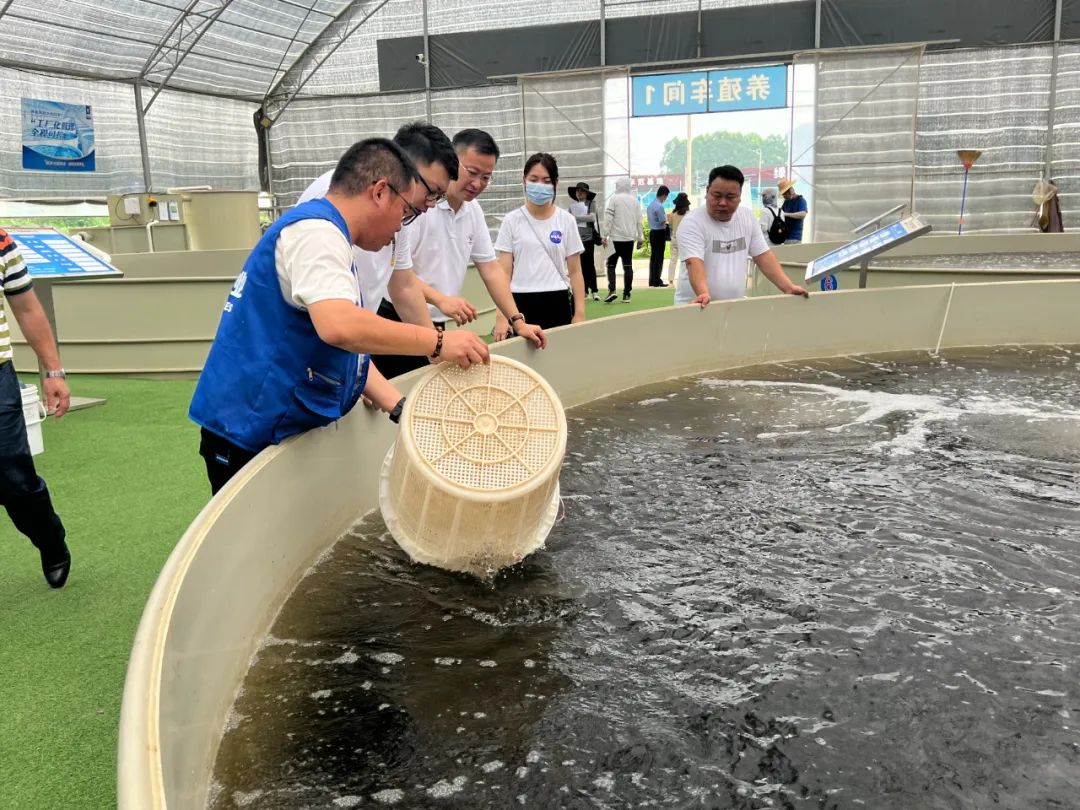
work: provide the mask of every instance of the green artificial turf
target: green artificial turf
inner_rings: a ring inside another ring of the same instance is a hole
[[[45,453],[36,458],[39,473],[47,480],[56,508],[66,526],[73,562],[67,587],[53,592],[43,580],[37,552],[3,515],[0,519],[0,690],[3,718],[0,727],[0,808],[35,810],[115,807],[115,770],[118,722],[124,676],[133,636],[149,591],[170,551],[210,495],[197,451],[198,430],[185,417],[194,382],[72,377],[69,384],[76,395],[107,397],[106,405],[70,413],[60,420],[48,419],[43,426]]]
[[[197,454],[198,430],[185,416],[194,384],[193,380],[138,380],[88,376],[70,378],[74,395],[106,397],[106,405],[73,412],[60,420],[48,419],[43,426],[45,453],[35,459],[66,527],[73,560],[70,582],[60,591],[49,590],[41,574],[37,552],[3,515],[0,519],[0,810],[102,809],[116,806],[115,773],[118,722],[127,658],[144,603],[169,552],[209,497],[204,468]],[[671,305],[672,289],[635,289],[630,303],[587,302],[587,319]],[[555,340],[547,351],[559,351]]]

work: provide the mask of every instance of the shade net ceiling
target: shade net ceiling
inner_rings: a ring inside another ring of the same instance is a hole
[[[219,188],[260,188],[260,151],[252,118],[262,108],[275,120],[268,139],[269,180],[280,203],[286,206],[356,138],[390,134],[403,122],[427,117],[450,133],[466,125],[490,129],[504,151],[485,206],[497,216],[518,204],[521,161],[531,151],[549,150],[559,155],[565,179],[596,182],[628,172],[629,123],[621,91],[612,91],[611,74],[508,80],[489,52],[455,50],[462,36],[502,30],[568,26],[590,29],[552,47],[552,70],[597,54],[601,0],[541,4],[528,0],[428,0],[326,0],[71,0],[59,6],[44,0],[0,0],[0,26],[5,44],[0,73],[9,95],[93,105],[99,165],[94,173],[24,172],[17,149],[0,150],[0,197],[91,196],[144,190],[135,83],[141,83],[152,188],[204,184]],[[1062,43],[1055,63],[1049,44],[815,56],[812,86],[795,87],[791,170],[816,197],[813,226],[818,237],[839,237],[893,201],[912,201],[942,229],[951,226],[961,172],[954,149],[968,145],[985,151],[971,178],[967,229],[978,230],[1029,228],[1031,187],[1046,169],[1058,181],[1065,210],[1080,209],[1080,45]],[[814,42],[813,0],[614,0],[604,3],[609,60],[620,44],[611,37],[619,24],[632,24],[646,56],[677,55],[699,9],[705,15],[770,15],[775,28],[738,28],[738,49],[768,53],[787,25],[786,45]],[[821,46],[859,46],[882,40],[872,27],[896,28],[909,41],[931,39],[918,12],[899,14],[895,3],[820,0]],[[1055,0],[1035,0],[1021,12],[1008,0],[989,0],[976,20],[935,11],[934,32],[981,28],[980,40],[1037,43],[1053,36]],[[432,44],[431,88],[386,93],[384,50],[396,42],[399,70],[403,47],[415,72],[413,40],[423,31],[425,13]],[[1080,36],[1080,0],[1062,0],[1061,37]],[[11,145],[21,137],[17,103],[0,109],[0,136]],[[464,60],[479,80],[449,87],[444,60]],[[712,43],[707,19],[697,47]]]

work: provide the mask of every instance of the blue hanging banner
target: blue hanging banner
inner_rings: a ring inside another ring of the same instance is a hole
[[[95,140],[91,105],[22,98],[22,168],[31,170],[84,172],[95,170]]]
[[[787,65],[640,76],[632,77],[632,115],[636,117],[783,108],[787,106]]]

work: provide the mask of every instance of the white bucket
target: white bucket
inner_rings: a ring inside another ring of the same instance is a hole
[[[479,364],[465,371],[445,362],[431,368],[413,388],[403,412],[398,438],[385,459],[380,484],[380,503],[384,520],[393,537],[414,561],[485,577],[520,560],[544,544],[559,511],[559,475],[565,451],[567,428],[563,407],[553,388],[526,364],[493,354],[490,364]]]
[[[43,437],[41,425],[45,417],[45,410],[39,398],[38,389],[34,384],[22,384],[21,389],[23,414],[26,425],[29,444],[32,456],[43,453],[44,449]]]

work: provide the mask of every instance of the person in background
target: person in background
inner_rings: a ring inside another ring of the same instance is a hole
[[[644,242],[641,207],[631,188],[631,181],[627,176],[616,180],[615,193],[608,200],[605,206],[605,221],[609,239],[614,250],[607,259],[608,295],[604,298],[605,303],[613,303],[617,298],[616,292],[615,271],[616,263],[621,259],[624,271],[623,301],[628,302],[631,296],[633,281],[632,254],[636,242],[639,249]]]
[[[28,269],[12,237],[0,228],[0,459],[0,498],[16,529],[27,537],[38,550],[43,576],[51,588],[63,588],[70,572],[71,556],[66,543],[66,531],[52,504],[50,494],[45,482],[37,473],[29,444],[19,381],[14,368],[13,352],[5,309],[9,309],[45,372],[43,386],[47,412],[59,419],[70,408],[70,396],[56,343],[45,312],[33,289]]]
[[[425,211],[431,209],[444,197],[450,182],[457,179],[459,170],[457,157],[450,140],[441,129],[425,122],[413,122],[401,126],[392,139],[411,160],[418,173],[418,181],[410,204],[418,210]],[[395,268],[406,269],[411,266],[408,239],[409,228],[403,228],[386,247],[374,252],[353,247],[354,262],[364,307],[373,312],[379,312]],[[297,205],[326,196],[335,169],[331,168],[311,183],[300,196]]]
[[[707,188],[705,205],[688,213],[679,228],[680,250],[688,272],[679,278],[675,296],[675,304],[697,303],[703,308],[713,299],[735,299],[745,297],[747,285],[747,260],[751,257],[759,269],[782,293],[808,297],[807,291],[789,280],[769,247],[750,209],[740,206],[744,176],[737,167],[726,165],[711,169]]]
[[[214,494],[260,451],[294,435],[332,423],[352,410],[362,395],[396,422],[405,402],[399,391],[370,364],[368,354],[375,351],[419,355],[453,362],[464,368],[490,359],[487,345],[467,329],[448,333],[383,319],[363,307],[352,247],[376,252],[390,243],[396,232],[423,212],[410,202],[421,183],[412,161],[394,141],[374,137],[354,144],[339,161],[326,196],[297,206],[275,221],[252,250],[226,301],[219,326],[189,407],[189,417],[201,426],[200,450]]]
[[[649,287],[664,287],[668,286],[662,278],[664,258],[668,236],[668,227],[667,218],[664,206],[670,193],[669,187],[662,185],[657,189],[654,200],[649,204],[646,212],[649,228],[650,259],[649,266]]]
[[[808,205],[805,198],[795,192],[794,183],[791,179],[783,178],[778,183],[778,190],[785,200],[781,209],[789,226],[788,236],[784,244],[794,244],[801,243],[803,235],[804,221],[808,213]]]
[[[581,255],[581,264],[586,296],[590,296],[594,301],[599,300],[597,277],[595,263],[595,248],[605,243],[600,234],[595,204],[596,193],[590,191],[589,185],[583,181],[569,188],[568,193],[573,201],[568,209],[575,217],[584,249]]]
[[[497,309],[507,317],[519,314],[506,273],[497,260],[483,211],[477,199],[491,181],[500,152],[490,133],[477,129],[463,129],[454,136],[452,143],[458,157],[459,177],[450,183],[445,199],[409,227],[407,269],[395,270],[388,285],[391,301],[384,301],[380,314],[393,320],[401,320],[443,330],[449,318],[461,326],[477,318],[476,308],[461,295],[470,261],[474,264]],[[428,365],[427,357],[376,355],[372,361],[389,378]],[[515,332],[541,348],[546,347],[546,338],[541,328],[520,318],[515,318]],[[398,318],[399,311],[421,312],[421,318]]]
[[[766,188],[761,191],[761,199],[762,209],[759,215],[759,223],[763,236],[768,240],[769,231],[775,219],[780,216],[777,206],[777,191],[771,188]]]
[[[576,219],[567,211],[554,205],[558,179],[558,167],[554,156],[537,152],[526,160],[523,173],[525,204],[506,215],[501,224],[494,246],[500,262],[511,281],[511,288],[521,313],[513,317],[546,329],[585,321],[584,285],[581,272],[580,255],[584,249],[578,232]],[[495,334],[497,339],[516,333],[516,323],[501,312],[497,316]]]
[[[679,263],[679,255],[677,233],[683,219],[689,210],[690,206],[690,200],[685,192],[679,192],[673,200],[673,211],[668,214],[668,221],[671,231],[671,245],[668,272],[668,285],[675,286],[677,275],[676,271]]]

